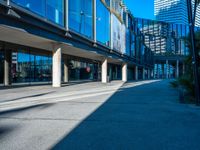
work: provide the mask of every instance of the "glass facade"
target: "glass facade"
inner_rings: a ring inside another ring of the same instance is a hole
[[[129,29],[126,29],[126,55],[132,56],[131,55],[131,33]]]
[[[134,18],[134,21],[139,30],[140,33],[135,33],[138,35],[142,34],[143,37],[144,35],[143,43],[149,48],[157,55],[180,55],[184,56],[189,54],[187,47],[185,40],[185,36],[186,38],[189,33],[188,28],[188,26],[180,24],[174,24],[156,21],[145,19],[138,18]]]
[[[62,26],[64,26],[64,0],[10,0],[13,2],[35,13],[39,14],[39,15],[48,19],[53,22]]]
[[[92,0],[69,0],[69,19],[69,27],[70,29],[79,33],[91,39],[93,38],[93,12],[92,14],[93,6]]]
[[[102,2],[102,0],[97,0],[97,4],[96,5],[97,9],[95,10],[97,10],[96,23],[96,35],[97,41],[107,46],[110,46],[110,13],[109,11]]]
[[[120,80],[122,78],[122,74],[121,67],[120,65],[108,64],[108,71],[107,69],[109,78],[110,81],[115,80]]]
[[[99,66],[98,68],[98,63],[94,63],[78,60],[72,60],[74,59],[70,60],[68,64],[69,66],[69,80],[97,80],[99,79],[98,75],[98,71],[100,70],[98,70]]]
[[[52,78],[52,58],[50,54],[42,54],[34,52],[35,51],[24,50],[18,49],[20,50],[14,51],[12,53],[12,72],[11,70],[12,76],[12,82],[15,83],[23,83],[42,82],[51,82]]]
[[[143,33],[150,32],[151,25],[154,24],[153,30],[154,34],[159,33],[154,31],[160,27],[155,28],[155,22],[141,19],[134,19],[130,14],[125,11],[121,5],[121,0],[113,0],[110,8],[110,0],[96,0],[96,36],[97,42],[104,45],[108,47],[113,47],[113,50],[133,58],[138,59],[142,58],[147,56],[141,56],[142,54],[146,55],[146,53],[142,52],[144,48],[141,48],[141,44],[143,44],[145,48],[147,45],[146,38],[151,39],[145,36],[145,40],[146,41],[142,41],[143,37]],[[93,0],[68,0],[68,21],[69,29],[79,34],[92,40],[93,38]],[[39,1],[31,0],[10,0],[13,2],[29,10],[46,18],[51,21],[64,26],[65,19],[64,16],[64,10],[65,0],[60,0],[55,1],[53,0],[37,0]],[[152,42],[149,41],[150,49],[158,51],[158,47],[154,46],[155,49],[152,49]],[[111,36],[113,42],[110,44]],[[154,41],[158,40],[153,36]],[[111,19],[112,21],[112,31],[111,28]],[[181,44],[180,47],[183,47],[184,44]],[[182,26],[178,27],[182,30]],[[174,50],[176,45],[171,45],[174,46]],[[165,48],[164,46],[161,48]],[[173,39],[170,40],[173,41]]]

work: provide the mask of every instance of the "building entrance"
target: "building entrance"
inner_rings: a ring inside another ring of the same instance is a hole
[[[115,80],[121,80],[122,76],[121,67],[120,65],[108,64],[108,71],[109,79],[110,81]]]

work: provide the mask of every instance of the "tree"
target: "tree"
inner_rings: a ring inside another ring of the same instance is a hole
[[[194,12],[193,9],[192,4],[192,0],[187,0],[187,6],[188,16],[188,20],[190,28],[190,38],[191,46],[192,62],[194,78],[195,92],[196,104],[199,105],[200,105],[200,90],[199,86],[200,82],[198,76],[199,78],[198,65],[199,67],[198,63],[199,65],[198,58],[198,52],[196,48],[195,33],[194,34],[195,26],[196,10],[198,5],[200,4],[200,0],[194,0]]]

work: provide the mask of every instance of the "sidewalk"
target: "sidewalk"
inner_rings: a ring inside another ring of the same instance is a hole
[[[200,150],[200,108],[194,105],[187,105],[178,103],[178,95],[177,91],[171,88],[168,80],[148,80],[150,81],[129,82],[125,84],[122,82],[113,82],[108,84],[96,83],[88,83],[54,89],[48,86],[38,87],[31,87],[19,89],[11,89],[0,93],[4,95],[0,97],[6,100],[0,102],[0,105],[7,109],[0,111],[0,146],[2,150],[27,150],[25,149],[36,150],[51,149],[60,150],[64,149],[71,150],[119,150],[123,149],[128,150]],[[13,99],[7,97],[6,93],[12,93]],[[20,98],[19,90],[24,95]],[[38,96],[34,96],[37,91]],[[38,95],[43,93],[45,95]]]

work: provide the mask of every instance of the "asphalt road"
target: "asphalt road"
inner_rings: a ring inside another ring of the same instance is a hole
[[[106,84],[96,82],[92,83],[77,84],[60,88],[52,88],[49,86],[40,86],[5,89],[0,89],[0,150],[41,150],[45,149],[88,150],[200,150],[200,108],[193,105],[180,104],[178,101],[178,95],[176,91],[169,87],[169,81],[165,80],[163,81],[154,80],[150,81],[131,82],[125,84],[119,81]]]

